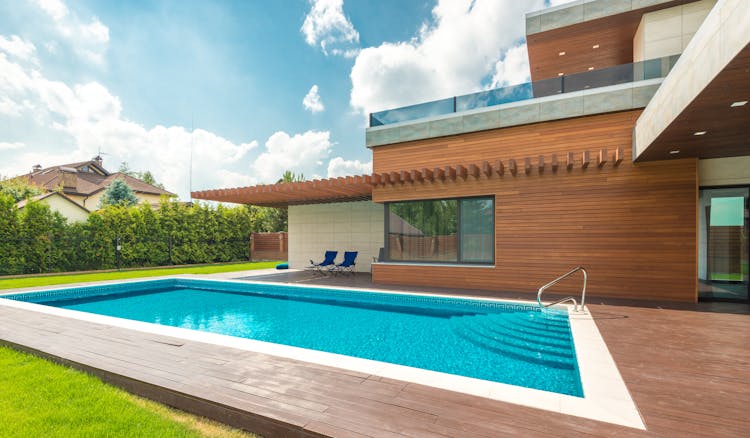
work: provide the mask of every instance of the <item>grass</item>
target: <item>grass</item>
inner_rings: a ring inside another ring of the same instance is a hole
[[[133,395],[109,385],[90,375],[5,347],[0,347],[0,410],[2,417],[0,424],[0,436],[5,437],[37,436],[42,437],[81,437],[85,436],[132,437],[248,437],[254,436],[218,423],[182,412]]]
[[[207,274],[259,269],[272,268],[279,262],[246,262],[242,263],[210,265],[158,268],[103,272],[74,274],[35,276],[0,279],[0,290],[5,289],[46,286],[53,285],[123,279],[128,279],[181,274]]]

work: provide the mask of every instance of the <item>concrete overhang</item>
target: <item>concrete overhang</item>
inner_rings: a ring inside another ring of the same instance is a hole
[[[639,118],[634,128],[634,161],[644,161],[691,157],[710,158],[750,155],[750,103],[741,104],[750,100],[750,10],[746,0],[719,0]]]
[[[366,128],[366,146],[370,148],[416,140],[426,139],[549,121],[644,108],[660,86],[662,78],[651,79],[520,101],[416,120]]]

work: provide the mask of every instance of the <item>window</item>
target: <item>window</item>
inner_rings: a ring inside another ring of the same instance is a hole
[[[439,263],[466,263],[485,264],[494,262],[494,197],[413,201],[387,203],[386,212],[386,253],[389,261],[432,262]]]

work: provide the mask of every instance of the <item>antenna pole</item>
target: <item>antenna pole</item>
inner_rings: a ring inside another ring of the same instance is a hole
[[[189,199],[192,204],[192,173],[193,167],[192,169],[193,151],[193,143],[194,121],[194,116],[191,112],[191,140],[190,144],[189,167]]]

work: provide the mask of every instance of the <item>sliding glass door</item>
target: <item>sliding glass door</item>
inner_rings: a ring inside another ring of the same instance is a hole
[[[733,300],[748,301],[748,261],[750,254],[748,243],[750,187],[730,188],[702,189],[700,193],[699,212],[699,299]]]

